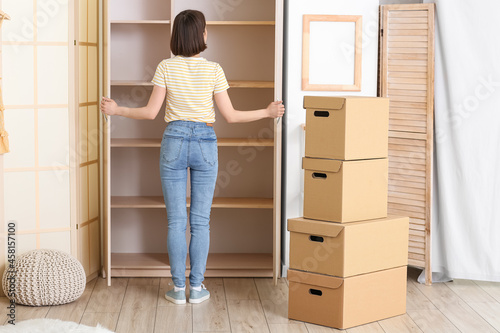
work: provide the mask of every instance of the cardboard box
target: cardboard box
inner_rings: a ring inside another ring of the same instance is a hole
[[[404,314],[406,310],[406,280],[407,266],[345,278],[341,278],[299,271],[288,270],[289,290],[289,300],[288,317],[292,319],[341,329],[344,329]]]
[[[341,277],[347,277],[407,265],[408,259],[409,217],[390,216],[386,218],[344,224],[340,224],[300,218],[288,219],[288,228],[290,235],[290,268],[305,271]]]
[[[304,108],[306,108],[306,123],[305,156],[309,157],[348,160],[378,158],[388,157],[388,132],[389,110],[389,99],[380,97],[338,97],[304,96]]]
[[[304,180],[304,217],[313,219],[337,222],[348,222],[387,217],[388,170],[388,159],[380,159],[348,161],[307,158],[303,158]]]

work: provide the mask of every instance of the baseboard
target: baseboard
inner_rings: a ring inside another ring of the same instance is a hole
[[[288,265],[286,265],[282,264],[282,272],[281,277],[283,278],[287,278],[287,272],[289,268]]]

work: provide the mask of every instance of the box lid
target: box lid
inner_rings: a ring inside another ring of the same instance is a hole
[[[345,97],[341,97],[319,96],[304,96],[303,107],[307,109],[313,108],[324,109],[339,110],[343,108],[345,101]]]
[[[311,170],[331,172],[339,172],[342,165],[343,161],[339,160],[312,158],[304,157],[303,159],[302,168],[306,170]]]
[[[362,227],[364,223],[365,224],[370,223],[368,224],[378,223],[382,223],[392,221],[396,221],[396,220],[400,223],[404,223],[408,224],[409,222],[409,217],[403,216],[393,215],[389,215],[386,217],[360,221],[351,222],[347,224],[344,224],[345,227],[353,228]]]
[[[329,237],[337,237],[340,233],[346,226],[335,223],[308,219],[301,217],[296,218],[288,219],[288,230],[290,231],[312,235],[315,235]]]
[[[325,275],[293,270],[288,269],[287,274],[287,279],[292,282],[324,287],[332,289],[336,289],[342,286],[344,279],[337,277]]]
[[[344,106],[344,105],[350,101],[358,103],[388,103],[390,98],[382,97],[358,96],[304,96],[303,107],[306,109],[318,109],[341,110]]]

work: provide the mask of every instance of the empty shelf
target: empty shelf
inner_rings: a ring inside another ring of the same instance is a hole
[[[113,24],[170,24],[170,20],[111,20],[110,23]]]
[[[122,138],[118,139],[111,139],[111,147],[139,147],[143,148],[152,147],[160,147],[161,145],[161,139],[136,139]]]
[[[262,81],[240,80],[229,80],[228,82],[230,87],[235,88],[274,88],[274,81]],[[111,86],[153,86],[153,83],[149,81],[133,80],[111,80]]]
[[[210,253],[208,256],[205,277],[226,277],[230,276],[239,277],[271,277],[273,272],[272,253]],[[171,276],[168,254],[160,253],[111,253],[111,276],[133,277],[136,276],[162,277]],[[186,274],[189,274],[189,255],[186,262]]]
[[[242,25],[240,26],[249,25],[255,25],[259,26],[264,25],[275,25],[275,21],[207,21],[206,24],[209,25]]]
[[[272,81],[250,81],[234,80],[230,80],[232,81],[228,81],[230,87],[235,88],[274,88],[274,82]]]
[[[149,81],[129,80],[112,80],[111,83],[112,86],[153,86],[153,83]]]
[[[217,197],[213,199],[212,208],[239,208],[262,209],[273,209],[273,198],[265,198],[231,197]],[[162,196],[111,196],[111,208],[165,208],[164,200]],[[189,197],[187,203],[187,207],[191,206]]]
[[[250,146],[263,146],[270,147],[274,146],[274,139],[265,139],[245,138],[218,138],[218,146],[221,147],[227,147]]]
[[[251,146],[261,146],[270,147],[274,146],[274,139],[266,139],[244,138],[218,138],[218,147],[228,147]],[[118,138],[116,139],[111,139],[111,147],[138,147],[142,148],[155,147],[161,147],[161,139],[128,139]]]

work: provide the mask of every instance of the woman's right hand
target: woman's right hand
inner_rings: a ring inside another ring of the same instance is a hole
[[[115,115],[117,114],[118,106],[116,102],[112,99],[106,97],[102,97],[101,103],[100,107],[102,112],[107,115]]]
[[[271,102],[266,109],[268,116],[268,117],[273,118],[281,117],[284,115],[285,109],[285,108],[282,101],[277,101],[275,102]]]

